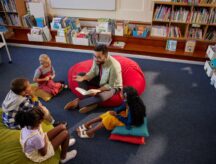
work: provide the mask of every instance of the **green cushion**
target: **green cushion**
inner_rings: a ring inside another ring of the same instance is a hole
[[[144,124],[138,127],[132,127],[132,128],[128,130],[125,126],[119,126],[115,128],[114,129],[112,132],[112,134],[129,135],[135,136],[139,136],[148,137],[149,135],[149,134],[147,126],[147,119],[145,116],[144,120]]]
[[[27,158],[25,156],[22,150],[19,140],[20,134],[20,130],[13,130],[9,129],[3,125],[2,120],[2,110],[0,107],[0,163],[5,164],[12,164],[10,163],[17,164],[22,164],[20,163],[27,164],[32,164],[36,162],[33,162]],[[42,164],[58,164],[60,159],[60,150],[58,151],[56,151],[55,156],[41,163]],[[45,133],[54,127],[52,125],[48,125],[44,123],[42,123],[42,127],[44,131]]]

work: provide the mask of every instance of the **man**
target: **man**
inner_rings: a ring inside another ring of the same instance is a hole
[[[121,66],[119,62],[115,59],[112,56],[108,55],[108,50],[106,46],[104,45],[97,45],[94,50],[94,57],[92,66],[89,72],[87,73],[79,73],[76,77],[75,75],[74,80],[78,82],[80,88],[86,89],[87,91],[89,86],[93,86],[97,88],[95,89],[90,89],[92,93],[89,97],[85,97],[81,100],[78,98],[68,103],[64,108],[66,110],[74,108],[79,108],[80,113],[85,113],[90,111],[96,108],[98,103],[105,101],[112,97],[115,93],[119,92],[122,88],[122,77]]]

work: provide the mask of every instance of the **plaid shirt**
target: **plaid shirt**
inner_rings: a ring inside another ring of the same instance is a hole
[[[31,97],[26,97],[26,98],[19,106],[19,107],[11,111],[7,112],[3,112],[2,116],[4,125],[11,129],[20,129],[20,127],[15,121],[15,117],[18,111],[27,111],[25,112],[32,110],[32,109],[34,106],[38,106],[39,102],[37,101],[32,101]]]

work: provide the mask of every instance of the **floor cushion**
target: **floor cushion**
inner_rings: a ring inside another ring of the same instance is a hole
[[[19,140],[20,134],[20,130],[12,130],[5,127],[2,122],[2,111],[0,108],[0,163],[3,164],[19,163],[20,164],[32,164],[36,162],[33,162],[27,158],[26,157],[22,151],[22,149]],[[59,164],[60,156],[60,151],[56,151],[55,156],[41,163],[42,164]],[[45,132],[48,131],[54,127],[52,125],[48,125],[44,123],[42,123],[42,127]]]
[[[138,64],[134,61],[128,58],[120,56],[112,56],[117,60],[118,60],[121,65],[122,69],[123,85],[124,86],[131,86],[135,88],[138,92],[140,96],[144,91],[145,87],[145,80],[144,75],[141,69]],[[75,81],[73,81],[73,76],[74,76],[81,72],[88,72],[90,69],[92,65],[92,60],[88,60],[76,64],[69,69],[68,74],[68,81],[69,87],[74,94],[79,97],[82,98],[82,95],[75,90],[75,89],[78,85],[79,84]],[[119,94],[115,94],[112,98],[106,101],[99,104],[100,106],[109,107],[119,106],[121,104],[122,100]]]
[[[33,92],[34,95],[44,100],[45,101],[49,101],[53,96],[53,95],[49,93],[44,91],[44,90],[38,88],[38,84],[36,83],[35,83],[31,84],[31,85]]]
[[[125,142],[135,144],[145,144],[145,140],[144,137],[130,136],[121,135],[115,134],[111,134],[109,138],[110,140],[117,141]]]
[[[131,127],[131,129],[128,129],[124,126],[119,126],[115,127],[112,131],[112,134],[128,135],[135,136],[148,137],[149,135],[148,129],[147,126],[147,119],[145,116],[144,120],[144,124],[138,127]]]

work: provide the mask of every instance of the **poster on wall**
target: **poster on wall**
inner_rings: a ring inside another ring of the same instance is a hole
[[[115,10],[116,6],[116,0],[50,0],[51,6],[52,8],[73,9],[79,9],[96,10]]]

